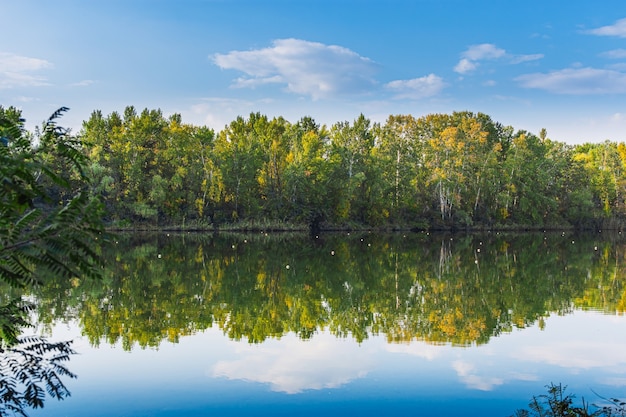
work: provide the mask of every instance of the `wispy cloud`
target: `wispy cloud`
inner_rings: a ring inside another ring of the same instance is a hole
[[[211,57],[216,65],[223,69],[231,69],[243,72],[246,76],[235,79],[234,87],[250,88],[266,84],[283,84],[288,92],[310,96],[316,99],[347,93],[365,93],[376,84],[373,76],[378,66],[371,60],[343,47],[295,39],[280,39],[274,41],[271,47],[247,51],[234,51],[224,54],[216,54]]]
[[[51,68],[52,64],[46,60],[17,55],[12,53],[0,52],[0,89],[5,89],[18,87],[39,86],[48,85],[46,78],[40,75],[32,74],[38,71]]]
[[[446,85],[442,78],[433,74],[429,74],[429,75],[422,77],[406,80],[396,80],[388,83],[384,86],[395,93],[395,98],[400,99],[419,99],[434,96],[441,92]]]
[[[473,61],[492,59],[500,58],[506,55],[506,51],[504,49],[498,48],[493,44],[486,44],[471,45],[462,55],[463,57]]]
[[[508,53],[504,49],[500,48],[493,44],[487,43],[482,44],[472,45],[469,48],[461,54],[461,58],[454,68],[454,71],[461,74],[466,74],[478,68],[480,61],[491,60],[504,60],[511,64],[517,64],[542,59],[544,55],[540,54],[517,55]]]
[[[545,90],[553,93],[562,94],[581,95],[604,94],[621,94],[626,93],[626,74],[615,70],[598,69],[586,67],[587,68],[571,68],[545,73],[535,73],[523,75],[515,79],[524,87]]]
[[[484,391],[491,391],[497,386],[501,385],[505,382],[502,378],[498,377],[483,376],[479,375],[473,364],[459,360],[452,362],[452,366],[463,383],[473,389]]]
[[[615,71],[622,72],[626,72],[626,62],[621,62],[623,63],[618,63],[607,66],[608,69],[611,69]]]
[[[94,84],[97,81],[91,80],[81,80],[81,81],[70,84],[71,87],[86,87]]]
[[[513,64],[517,64],[538,60],[543,58],[545,56],[542,54],[528,54],[524,55],[514,55],[510,56],[510,63]]]
[[[454,68],[454,71],[461,74],[465,74],[475,70],[479,65],[478,61],[498,59],[506,55],[506,51],[504,49],[498,48],[493,44],[484,43],[484,44],[473,45],[461,54],[461,59]]]
[[[626,58],[626,49],[616,49],[608,51],[607,51],[600,54],[600,56],[611,59],[622,59]]]
[[[569,343],[569,341],[556,341],[554,342],[547,342],[540,346],[525,346],[518,351],[514,352],[512,356],[516,359],[522,359],[527,361],[559,366],[568,369],[573,372],[601,368],[614,369],[618,369],[626,363],[622,347],[617,343],[607,343],[596,341],[579,341],[575,344]],[[603,352],[603,355],[593,355],[589,352]]]
[[[384,349],[388,352],[404,354],[415,356],[431,361],[440,356],[445,349],[440,346],[416,341],[409,344],[398,344],[394,343],[385,345]]]
[[[40,100],[39,98],[27,96],[17,96],[19,97],[15,97],[15,99],[17,102],[26,103],[35,102]]]
[[[583,32],[585,33],[600,36],[612,36],[624,38],[626,37],[626,18],[618,20],[612,25],[603,26],[598,28],[585,31]]]

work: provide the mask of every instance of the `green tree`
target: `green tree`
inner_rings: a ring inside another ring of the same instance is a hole
[[[585,144],[576,146],[573,157],[575,161],[580,163],[587,173],[587,185],[591,190],[599,217],[609,218],[620,215],[624,215],[626,211],[624,207],[626,199],[625,191],[626,185],[626,178],[624,161],[625,149],[624,145],[607,141],[599,144]]]
[[[98,200],[90,196],[86,187],[73,187],[72,176],[77,175],[85,184],[88,180],[85,169],[87,162],[78,140],[65,129],[58,126],[56,121],[67,109],[62,107],[46,121],[34,138],[24,130],[24,120],[15,117],[20,113],[3,111],[0,107],[0,134],[7,142],[0,146],[0,279],[18,287],[39,284],[46,274],[61,275],[68,278],[78,275],[96,276],[100,260],[97,251],[103,227],[100,217],[101,206]],[[44,183],[54,184],[70,194],[56,200]],[[62,167],[71,167],[69,171],[59,171],[49,158],[51,154],[60,159]]]
[[[249,119],[239,117],[218,134],[215,144],[215,148],[217,168],[220,170],[221,190],[219,203],[222,208],[222,215],[220,220],[232,221],[247,218],[253,218],[258,215],[260,202],[260,188],[258,177],[263,164],[261,145],[255,126],[258,123],[263,123],[267,118],[259,113],[252,113]]]
[[[381,142],[376,154],[381,159],[383,188],[383,198],[387,203],[386,209],[389,213],[389,220],[396,223],[415,222],[428,210],[426,190],[426,170],[424,164],[424,142],[419,134],[418,120],[409,115],[389,116],[381,132]]]
[[[312,118],[306,117],[290,127],[291,143],[289,153],[286,158],[287,164],[285,175],[285,189],[288,203],[290,207],[289,218],[297,222],[304,222],[313,230],[319,229],[321,223],[329,218],[330,212],[328,205],[330,189],[331,187],[329,173],[330,164],[327,156],[329,147],[328,138],[328,132],[325,126],[320,127]]]
[[[560,204],[559,194],[565,180],[566,167],[569,163],[569,155],[567,150],[548,139],[542,139],[529,132],[521,131],[516,133],[508,150],[503,165],[503,175],[506,179],[506,186],[500,197],[502,207],[503,217],[508,218],[517,224],[544,226],[557,223],[561,220],[558,216]]]
[[[290,138],[288,134],[291,125],[283,118],[275,118],[269,121],[266,116],[256,120],[254,128],[257,133],[259,139],[263,164],[259,172],[258,180],[260,187],[260,196],[262,203],[264,216],[273,219],[283,219],[287,213],[287,202],[285,186],[285,173],[290,145]]]
[[[341,221],[354,221],[364,224],[373,224],[380,223],[380,206],[382,190],[380,179],[379,167],[373,157],[377,134],[379,130],[377,125],[372,128],[370,120],[361,114],[352,124],[348,122],[339,122],[333,125],[330,130],[331,152],[331,162],[333,166],[333,174],[334,195],[336,200],[334,205],[336,220]]]

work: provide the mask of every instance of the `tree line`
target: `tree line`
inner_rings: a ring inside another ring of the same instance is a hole
[[[129,105],[122,113],[94,111],[77,134],[89,163],[90,191],[105,203],[108,223],[124,226],[139,225],[164,226],[178,225],[221,226],[228,224],[280,223],[320,228],[347,227],[459,228],[536,227],[618,228],[626,218],[624,201],[626,144],[611,142],[570,145],[549,139],[544,129],[538,135],[498,123],[485,114],[466,111],[417,117],[409,115],[390,116],[384,124],[372,122],[362,114],[351,122],[338,122],[328,127],[307,116],[294,123],[256,113],[237,118],[218,132],[208,127],[183,123],[179,113],[166,118],[160,110],[137,110]]]

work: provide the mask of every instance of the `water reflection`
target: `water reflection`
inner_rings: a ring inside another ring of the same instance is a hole
[[[110,251],[103,281],[51,279],[35,293],[38,320],[58,333],[58,323],[68,323],[80,354],[72,358],[71,367],[81,378],[72,388],[73,397],[61,406],[46,406],[46,416],[95,414],[102,408],[102,415],[236,415],[269,410],[275,415],[336,414],[384,415],[403,413],[434,415],[506,415],[523,406],[549,382],[562,382],[588,398],[590,387],[608,396],[618,395],[626,374],[626,321],[621,316],[624,310],[624,242],[620,236],[543,234],[425,235],[352,234],[324,235],[319,240],[297,235],[126,235]],[[114,404],[101,402],[116,397]]]
[[[364,377],[374,365],[371,351],[364,349],[355,350],[353,344],[337,342],[335,336],[325,333],[305,342],[289,336],[280,341],[268,341],[262,344],[237,344],[233,351],[238,358],[229,360],[220,360],[211,367],[211,376],[265,383],[270,385],[271,390],[291,394],[299,393],[306,390],[317,390],[327,388],[337,388],[353,380]]]
[[[122,342],[124,348],[157,346],[164,340],[175,342],[182,337],[217,325],[231,339],[257,343],[291,333],[306,341],[323,329],[338,337],[351,337],[359,343],[373,335],[384,335],[389,342],[423,341],[464,346],[487,343],[494,336],[543,321],[549,314],[568,314],[576,307],[621,314],[625,307],[623,257],[625,248],[622,241],[600,240],[599,236],[576,236],[532,234],[506,236],[493,234],[464,236],[394,235],[330,235],[313,241],[304,236],[227,235],[203,236],[161,234],[152,236],[125,235],[107,256],[109,260],[104,280],[50,280],[38,293],[40,322],[51,324],[58,320],[78,319],[83,331],[93,344]]]

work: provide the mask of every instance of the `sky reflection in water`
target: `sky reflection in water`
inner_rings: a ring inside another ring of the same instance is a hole
[[[323,331],[304,341],[291,334],[259,344],[231,341],[216,328],[181,339],[179,344],[165,342],[157,349],[134,348],[131,352],[124,351],[120,345],[92,348],[73,326],[55,329],[55,335],[61,338],[75,337],[75,348],[81,353],[72,359],[72,370],[79,375],[79,380],[68,382],[73,396],[62,402],[48,401],[44,409],[30,414],[34,416],[80,416],[85,415],[176,416],[271,414],[275,415],[342,414],[378,415],[394,412],[407,412],[413,415],[457,415],[461,413],[488,415],[510,415],[516,408],[524,407],[532,395],[543,393],[543,386],[552,382],[566,384],[574,392],[592,402],[598,400],[592,390],[607,396],[620,396],[626,383],[626,318],[576,310],[573,314],[548,317],[544,331],[535,326],[493,338],[486,346],[458,347],[420,342],[389,344],[384,337],[374,336],[359,344],[350,338],[338,338]]]

